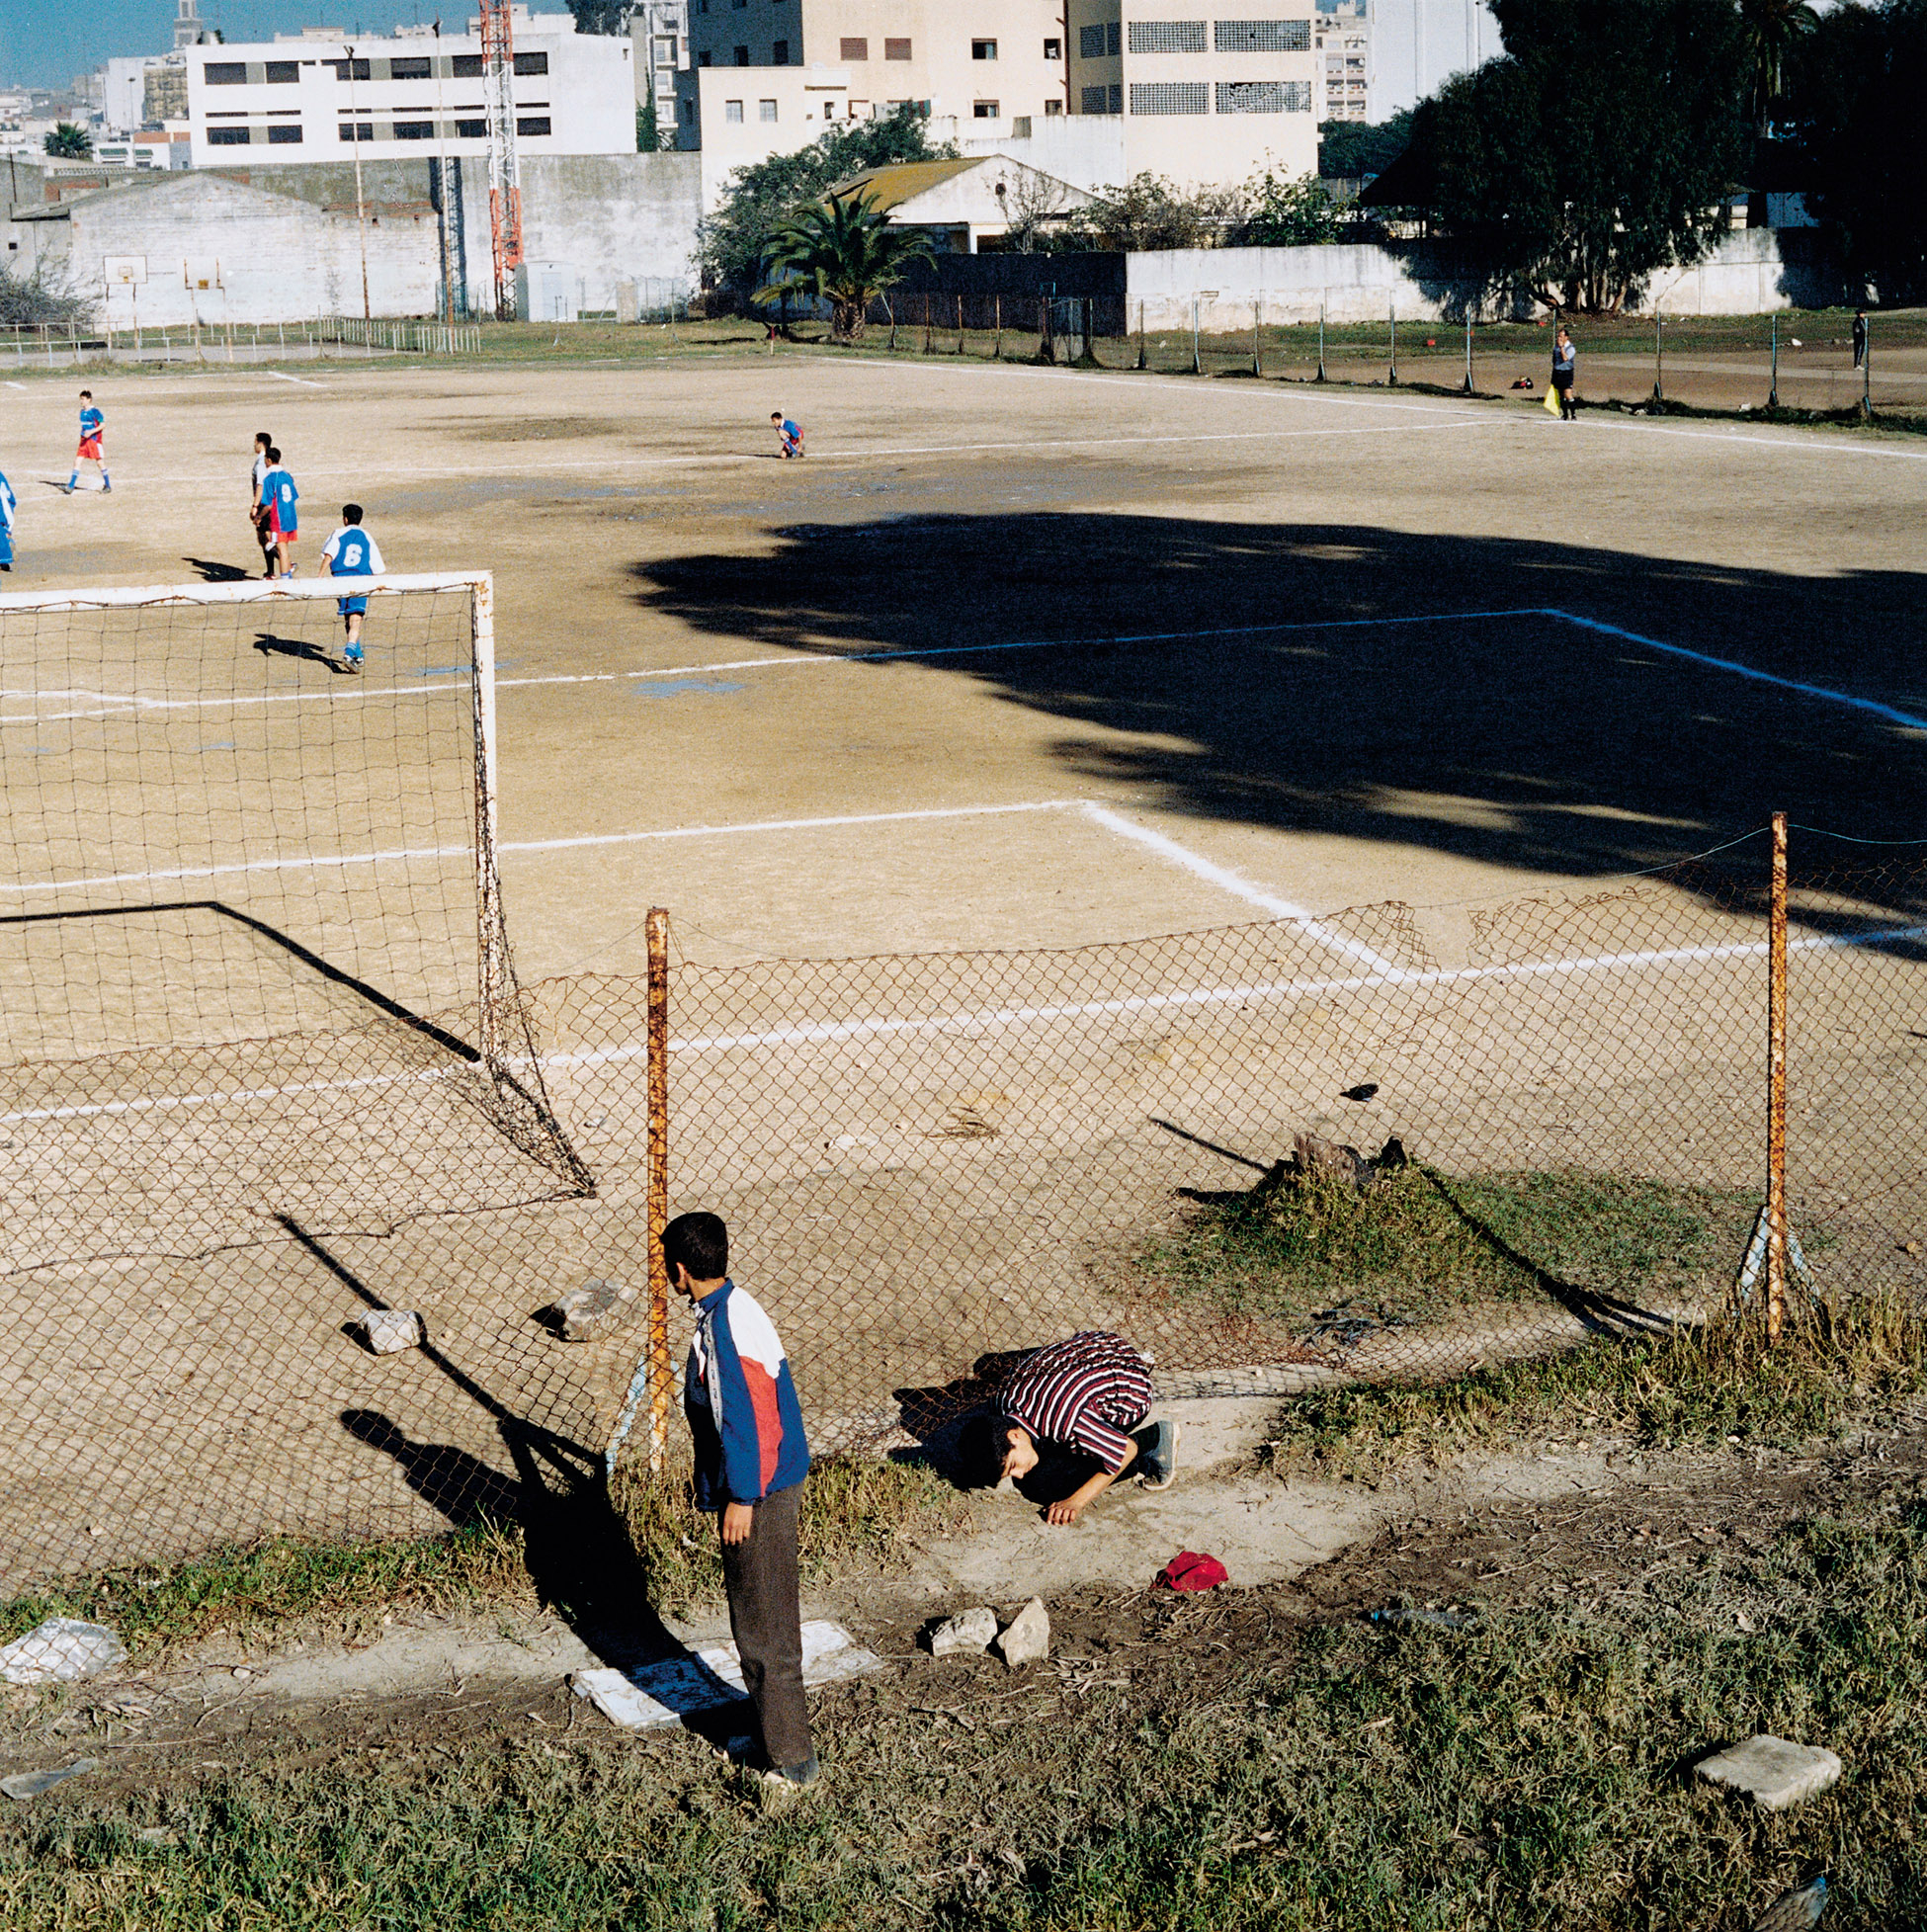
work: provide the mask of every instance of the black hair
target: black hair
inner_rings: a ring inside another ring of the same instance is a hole
[[[342,515],[344,524],[351,526],[360,526],[363,521],[364,513],[362,505],[350,503],[343,506]]]
[[[772,412],[772,416],[771,420],[780,422],[783,418],[783,412],[779,409]]]
[[[974,1414],[964,1424],[959,1435],[958,1448],[963,1478],[967,1486],[995,1488],[1004,1476],[1010,1449],[1012,1431],[1020,1426],[1008,1414],[994,1412]]]
[[[273,440],[271,432],[260,430],[255,433],[254,442],[259,445],[263,445],[272,448]]]
[[[82,398],[92,400],[92,390],[83,388],[79,393]]]
[[[282,452],[276,447],[271,446],[266,453],[270,463],[279,463],[282,459]]]
[[[717,1280],[727,1275],[728,1245],[726,1226],[720,1218],[712,1213],[696,1212],[675,1217],[663,1230],[662,1243],[665,1262],[672,1275],[679,1265],[696,1281]]]

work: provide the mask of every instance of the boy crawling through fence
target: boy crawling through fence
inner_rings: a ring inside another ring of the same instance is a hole
[[[967,1424],[960,1445],[969,1476],[987,1486],[1032,1472],[1041,1460],[1040,1444],[1073,1453],[1097,1466],[1070,1495],[1047,1506],[1047,1521],[1061,1526],[1073,1525],[1093,1500],[1128,1471],[1134,1471],[1142,1487],[1163,1490],[1174,1478],[1179,1425],[1169,1421],[1145,1424],[1152,1399],[1151,1363],[1120,1335],[1088,1330],[1028,1355],[998,1393],[995,1413]]]

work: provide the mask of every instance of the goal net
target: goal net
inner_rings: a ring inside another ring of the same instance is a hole
[[[492,602],[486,574],[370,578],[363,671],[344,668],[338,582],[232,583],[0,597],[0,1272],[137,1253],[191,1254],[277,1234],[288,1220],[308,1231],[383,1230],[405,1217],[579,1194],[590,1182],[549,1109],[520,1004],[502,910],[495,833]]]

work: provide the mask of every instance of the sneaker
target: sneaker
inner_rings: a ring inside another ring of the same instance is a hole
[[[1137,1478],[1140,1487],[1155,1491],[1169,1488],[1175,1476],[1180,1425],[1174,1421],[1162,1420],[1137,1433],[1135,1439],[1139,1444],[1144,1467]]]
[[[362,675],[364,668],[364,658],[359,654],[351,654],[344,658],[345,670],[352,675]]]
[[[103,482],[102,494],[107,494],[112,493],[112,487],[111,482]]]

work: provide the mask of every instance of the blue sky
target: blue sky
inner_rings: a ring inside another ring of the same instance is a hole
[[[110,56],[162,52],[171,46],[175,0],[0,0],[0,83],[62,88],[73,76],[92,70]],[[439,16],[463,27],[472,10],[471,0],[199,0],[202,17],[232,41],[263,40],[307,26],[334,26],[387,33],[397,23],[427,22]]]

